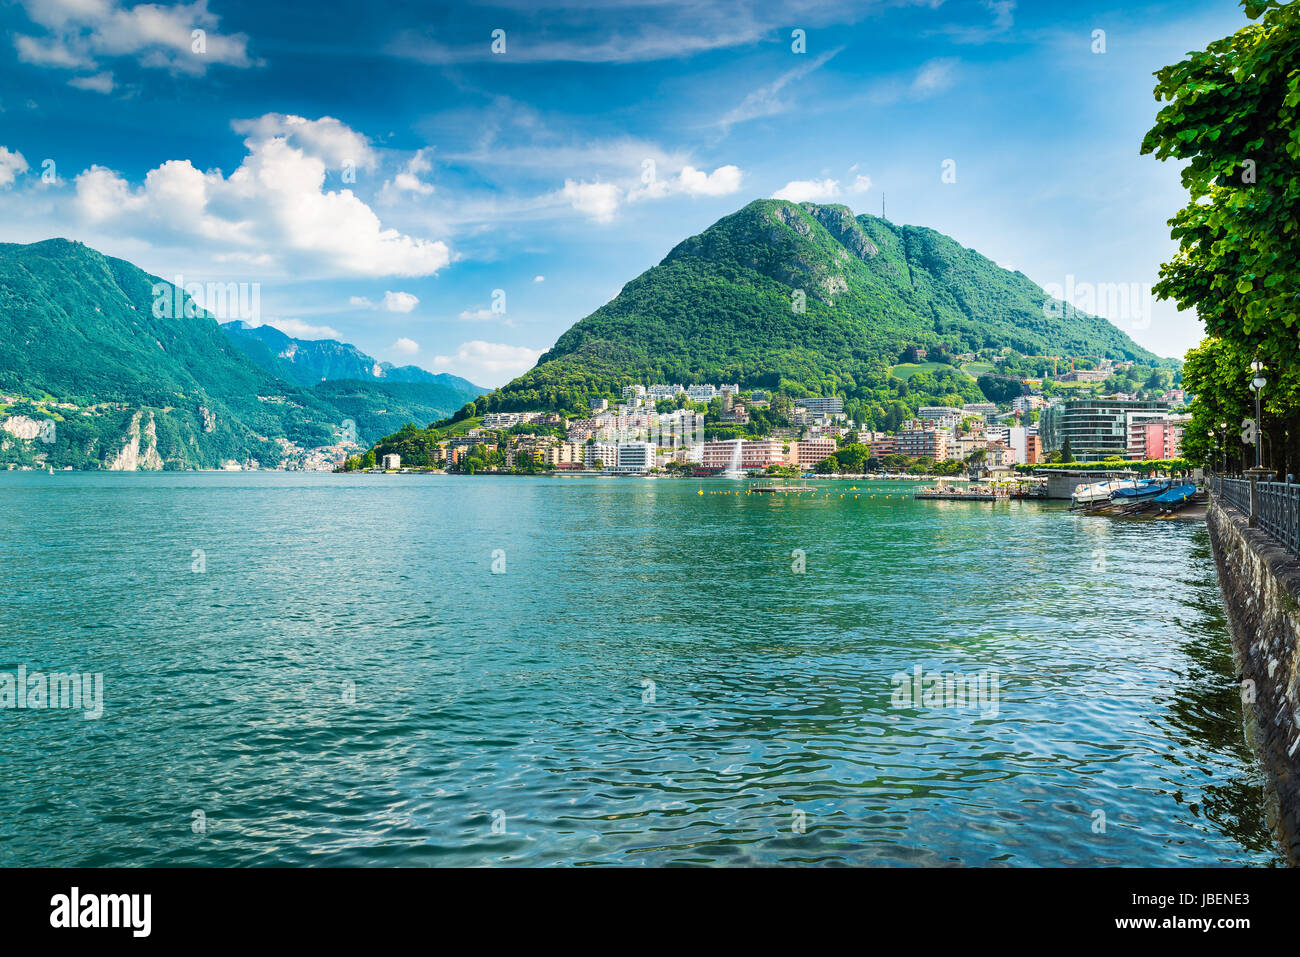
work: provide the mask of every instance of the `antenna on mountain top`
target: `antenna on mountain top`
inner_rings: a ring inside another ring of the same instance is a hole
[[[881,200],[882,198],[882,204],[881,219],[883,220],[886,218],[885,213],[885,195],[882,191]]]

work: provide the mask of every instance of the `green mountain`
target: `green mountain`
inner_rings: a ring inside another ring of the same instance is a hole
[[[1008,347],[1026,355],[1091,355],[1155,363],[1161,360],[1104,319],[1057,304],[1055,314],[1043,307],[1048,295],[1022,273],[1010,271],[931,228],[900,225],[839,206],[760,199],[676,246],[660,263],[627,284],[617,297],[567,330],[532,370],[476,403],[477,411],[544,407],[578,408],[589,394],[607,393],[629,382],[737,382],[743,387],[781,388],[794,394],[838,394],[880,401],[892,367],[910,345],[956,354]],[[942,390],[959,395],[972,381],[942,383]]]
[[[31,244],[0,244],[0,464],[85,468],[217,468],[231,462],[264,466],[305,464],[310,451],[351,439],[363,445],[411,420],[428,422],[465,402],[465,392],[442,384],[329,383],[311,388],[282,380],[258,365],[234,345],[212,317],[190,306],[182,318],[155,315],[155,287],[165,287],[164,297],[178,296],[170,285],[123,260],[107,257],[77,242],[57,239]]]

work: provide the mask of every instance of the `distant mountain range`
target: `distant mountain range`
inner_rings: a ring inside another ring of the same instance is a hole
[[[486,391],[462,379],[407,367],[390,369],[343,343],[294,340],[268,327],[226,330],[201,309],[187,319],[154,316],[154,287],[163,281],[125,261],[108,257],[78,242],[56,239],[30,244],[0,244],[0,463],[82,468],[218,468],[231,463],[277,465],[310,464],[311,450],[346,442],[364,445],[410,421],[423,424],[446,415]]]
[[[465,379],[444,373],[433,373],[413,365],[399,366],[375,360],[353,345],[330,339],[306,340],[295,338],[270,325],[254,326],[242,320],[234,320],[220,324],[233,343],[258,365],[285,381],[307,386],[330,380],[375,380],[404,383],[433,383],[463,391],[486,392]]]
[[[579,408],[590,394],[611,392],[630,382],[737,382],[743,387],[785,388],[796,394],[841,394],[870,404],[898,397],[890,387],[892,365],[909,345],[956,353],[1008,347],[1026,355],[1099,356],[1156,363],[1162,361],[1105,319],[1062,306],[1022,273],[1008,270],[934,229],[897,224],[839,206],[759,199],[679,244],[658,264],[626,284],[617,297],[568,329],[530,371],[477,401],[477,409]],[[950,379],[941,388],[959,392]]]

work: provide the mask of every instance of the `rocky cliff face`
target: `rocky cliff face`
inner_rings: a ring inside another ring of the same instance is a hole
[[[104,468],[108,470],[121,471],[147,470],[151,471],[162,470],[165,465],[158,451],[156,422],[151,411],[147,424],[141,429],[143,411],[136,411],[132,417],[128,430],[120,449],[115,455],[105,461]]]

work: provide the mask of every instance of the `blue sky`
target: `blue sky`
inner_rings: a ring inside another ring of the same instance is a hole
[[[707,3],[619,0],[596,4],[508,0],[487,4],[211,0],[157,5],[120,0],[20,0],[0,8],[0,242],[72,237],[170,279],[260,283],[260,319],[303,337],[338,336],[382,359],[455,373],[492,387],[525,370],[568,326],[602,304],[679,242],[754,199],[776,195],[845,204],[892,220],[932,227],[1047,286],[1153,283],[1173,248],[1165,222],[1185,200],[1175,167],[1137,154],[1155,112],[1152,71],[1248,22],[1231,0],[1104,4],[985,0]],[[1111,317],[1141,343],[1163,355],[1180,355],[1201,337],[1196,317],[1160,303]]]

